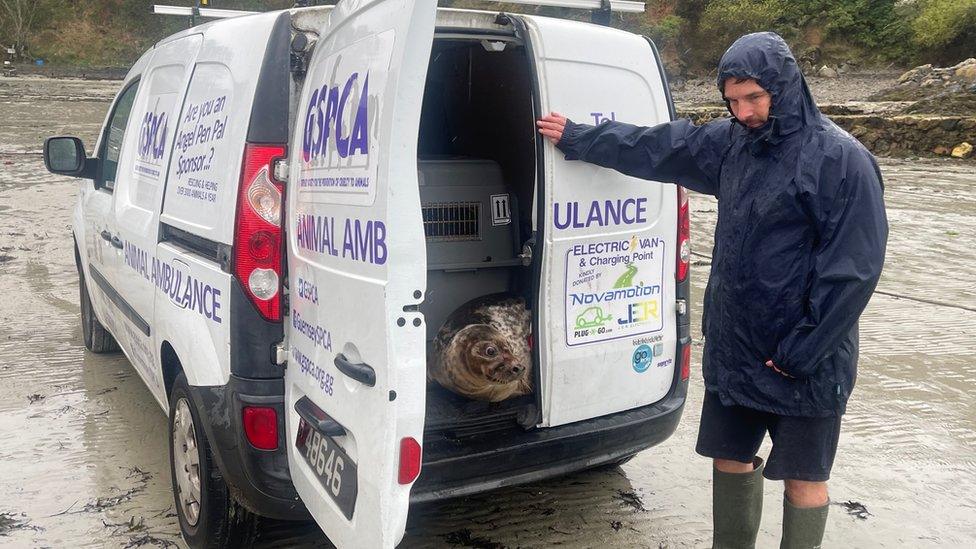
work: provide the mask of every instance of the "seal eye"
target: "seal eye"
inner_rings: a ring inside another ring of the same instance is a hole
[[[497,355],[498,353],[497,349],[493,346],[487,346],[485,350],[485,355],[489,357],[493,357]]]

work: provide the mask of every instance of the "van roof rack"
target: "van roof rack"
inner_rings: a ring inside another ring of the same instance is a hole
[[[630,0],[479,0],[488,2],[550,7],[557,7],[573,9],[586,9],[591,10],[593,23],[609,26],[612,13],[643,13],[645,9],[645,2]],[[163,15],[189,16],[191,26],[195,26],[197,17],[208,18],[227,18],[253,14],[259,12],[205,7],[210,0],[198,0],[196,6],[153,5],[153,13]],[[305,5],[316,4],[314,0],[297,1],[295,5]]]
[[[172,15],[211,18],[227,18],[253,14],[258,12],[253,11],[210,8],[204,7],[206,4],[194,6],[184,6],[162,5],[157,4],[153,6],[153,13],[163,15]]]
[[[500,3],[530,5],[550,7],[558,7],[576,9],[605,10],[626,13],[643,13],[645,10],[645,2],[629,0],[480,0],[482,1]]]

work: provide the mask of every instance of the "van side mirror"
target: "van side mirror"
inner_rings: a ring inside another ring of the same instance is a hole
[[[93,179],[95,160],[87,158],[82,141],[76,137],[60,136],[62,137],[52,137],[45,140],[43,151],[45,167],[52,173],[63,175]]]

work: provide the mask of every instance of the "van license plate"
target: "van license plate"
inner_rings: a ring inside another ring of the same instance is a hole
[[[357,469],[355,464],[331,437],[320,432],[303,419],[300,419],[296,445],[300,453],[326,491],[348,520],[352,518],[358,491]]]

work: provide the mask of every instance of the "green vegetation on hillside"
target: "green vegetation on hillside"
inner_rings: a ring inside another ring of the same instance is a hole
[[[727,46],[739,35],[758,30],[775,30],[790,42],[796,54],[812,63],[854,61],[862,65],[895,64],[952,64],[976,53],[976,0],[649,0],[645,14],[613,15],[613,26],[649,35],[660,46],[671,71],[706,71],[712,69]],[[132,63],[140,53],[160,38],[186,27],[186,18],[152,15],[152,4],[195,5],[195,0],[0,0],[0,43],[15,46],[22,60],[41,58],[56,64],[92,67],[125,67]],[[590,15],[583,11],[482,2],[478,0],[441,0],[440,5],[533,13],[588,20]],[[262,11],[290,7],[294,0],[208,0],[211,7]]]

